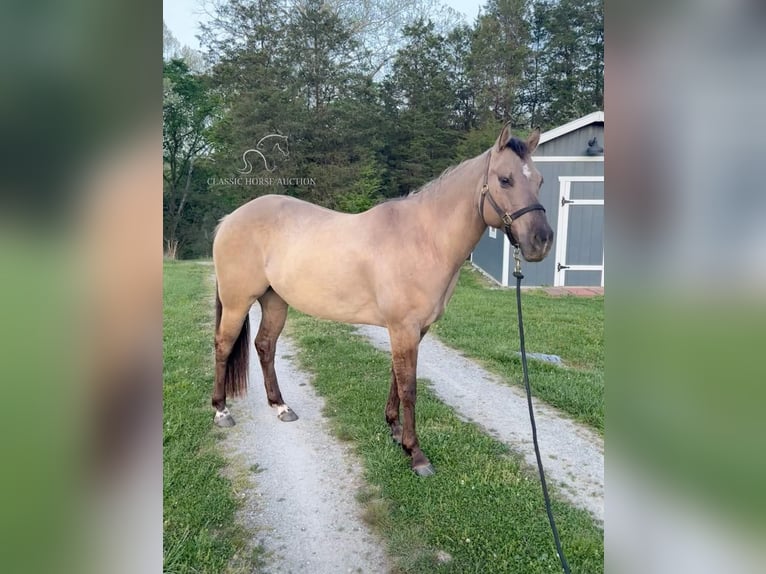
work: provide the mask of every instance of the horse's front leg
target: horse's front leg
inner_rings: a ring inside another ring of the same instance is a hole
[[[392,439],[398,444],[402,445],[402,426],[400,422],[400,401],[395,368],[392,360],[391,372],[390,391],[385,410],[385,419],[391,430]],[[420,342],[428,331],[429,327],[424,327],[420,333]]]
[[[402,427],[399,416],[400,404],[397,382],[395,371],[392,360],[390,389],[389,396],[386,404],[385,413],[386,421],[390,428],[392,438],[397,444],[402,444]]]
[[[393,371],[396,381],[398,396],[403,412],[403,423],[401,439],[402,447],[411,458],[411,465],[414,472],[421,476],[431,476],[435,471],[429,460],[420,449],[415,427],[416,375],[418,347],[422,336],[420,329],[408,327],[389,328],[389,332],[391,340]]]

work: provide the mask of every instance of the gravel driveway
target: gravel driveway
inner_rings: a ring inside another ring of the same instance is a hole
[[[229,401],[237,425],[226,432],[225,447],[234,462],[247,468],[257,465],[253,488],[246,494],[245,506],[238,517],[246,526],[257,533],[256,545],[261,544],[268,553],[263,572],[304,574],[381,573],[389,570],[382,544],[361,519],[361,506],[356,502],[355,495],[362,484],[360,465],[347,445],[334,438],[322,414],[324,403],[315,393],[309,376],[299,370],[292,358],[296,351],[289,338],[283,335],[279,340],[275,365],[282,392],[288,404],[300,417],[298,421],[287,423],[278,420],[276,410],[267,406],[262,375],[256,352],[251,352],[249,393],[245,397]],[[256,331],[260,321],[260,307],[255,304],[250,314],[252,333]]]
[[[381,542],[361,519],[362,509],[354,497],[363,484],[360,464],[347,445],[334,438],[322,413],[324,404],[310,383],[310,376],[299,370],[294,361],[295,347],[284,334],[279,340],[275,365],[283,395],[300,418],[290,424],[278,421],[275,410],[267,406],[257,354],[251,353],[249,392],[246,397],[229,401],[237,425],[226,432],[225,449],[235,465],[254,470],[254,486],[244,492],[245,503],[238,519],[257,534],[255,542],[267,551],[263,572],[329,574],[353,572],[382,573],[390,570]],[[421,343],[417,376],[428,379],[435,394],[461,417],[480,426],[485,432],[521,453],[531,467],[535,462],[525,396],[522,389],[508,386],[470,360],[430,336]],[[545,472],[560,494],[604,524],[603,438],[547,405],[534,403]],[[389,351],[388,331],[379,327],[359,326],[356,331],[377,348]],[[260,320],[260,309],[256,304],[249,315],[254,332]]]
[[[532,441],[527,402],[523,389],[503,384],[497,377],[443,344],[431,335],[427,335],[420,344],[418,363],[418,377],[428,379],[435,394],[461,417],[476,424],[491,436],[507,444],[515,451],[520,453],[531,467],[536,468],[536,460]],[[575,422],[559,411],[533,398],[540,448],[547,479],[557,485],[562,496],[578,507],[585,509],[602,525],[604,517],[604,447],[602,437],[587,427]],[[390,351],[388,331],[380,327],[360,326],[356,330],[380,350]]]

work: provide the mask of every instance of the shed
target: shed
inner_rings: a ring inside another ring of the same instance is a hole
[[[554,244],[548,256],[540,263],[523,262],[522,268],[527,286],[604,286],[604,112],[595,112],[543,133],[532,160],[545,179],[540,192],[540,202],[545,206],[549,222],[554,231]],[[471,262],[502,285],[507,286],[512,278],[513,261],[511,244],[502,232],[489,227],[471,254]]]

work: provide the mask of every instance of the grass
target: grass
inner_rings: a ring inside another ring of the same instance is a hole
[[[173,574],[200,573],[217,574],[231,570],[232,559],[237,558],[237,570],[250,571],[247,565],[257,562],[260,550],[248,548],[247,533],[233,522],[237,505],[230,479],[224,477],[225,461],[215,448],[216,441],[209,402],[212,389],[212,335],[213,305],[211,299],[210,268],[196,263],[165,262],[164,271],[164,295],[163,328],[164,350],[163,393],[164,407],[163,426],[164,572]]]
[[[604,429],[604,379],[603,296],[590,298],[574,297],[552,297],[541,291],[526,290],[521,292],[527,351],[558,355],[567,367],[562,367],[536,360],[529,360],[530,382],[534,395],[603,433]],[[475,359],[510,384],[521,384],[521,369],[516,308],[515,289],[491,289],[487,280],[467,265],[462,271],[457,287],[444,315],[430,331],[448,345]]]
[[[354,335],[348,326],[318,320],[292,312],[287,328],[299,346],[298,358],[302,367],[315,373],[314,386],[326,401],[325,415],[329,417],[336,433],[351,441],[363,463],[367,485],[356,497],[365,507],[364,519],[383,534],[395,563],[394,573],[544,573],[561,571],[544,509],[538,480],[505,445],[481,433],[474,425],[460,421],[450,409],[433,397],[425,383],[419,385],[417,421],[422,446],[437,469],[437,475],[424,480],[414,475],[401,448],[393,444],[382,414],[388,391],[389,357]],[[585,512],[554,499],[554,511],[572,571],[590,573],[603,572],[603,532]]]

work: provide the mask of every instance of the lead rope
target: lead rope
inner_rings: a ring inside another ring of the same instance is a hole
[[[516,295],[521,357],[524,383],[526,392],[534,446],[546,510],[561,565],[565,574],[570,574],[570,570],[561,545],[558,532],[552,512],[543,468],[537,436],[537,432],[532,403],[525,348],[521,301],[521,281],[524,277],[521,271],[521,263],[519,255],[519,247],[515,247],[514,252],[515,266],[513,274],[516,279]]]

